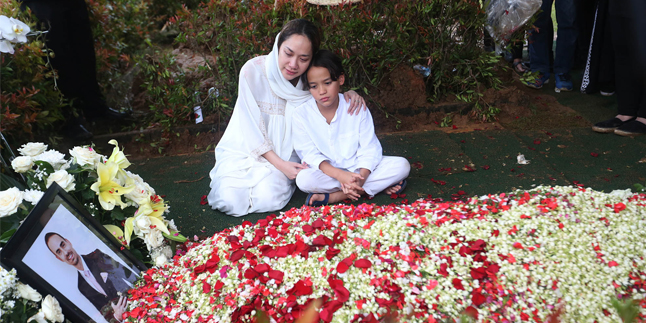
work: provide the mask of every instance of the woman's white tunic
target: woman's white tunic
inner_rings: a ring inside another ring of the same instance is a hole
[[[275,44],[274,49],[269,55],[256,57],[245,63],[240,72],[238,96],[234,110],[226,130],[215,150],[216,163],[210,173],[211,181],[208,201],[212,208],[234,216],[241,216],[249,213],[273,211],[283,208],[291,197],[295,189],[294,181],[289,179],[261,156],[271,150],[284,160],[299,161],[293,150],[291,130],[291,116],[294,108],[309,96],[309,91],[303,91],[301,82],[295,87],[281,76],[277,61],[277,49]]]

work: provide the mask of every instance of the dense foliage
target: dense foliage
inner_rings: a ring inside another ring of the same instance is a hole
[[[316,23],[323,32],[323,47],[333,50],[343,58],[349,87],[358,91],[370,101],[381,81],[398,66],[428,65],[432,72],[426,79],[429,102],[454,95],[458,100],[475,103],[474,113],[477,118],[490,119],[496,112],[482,103],[480,93],[486,88],[497,86],[500,82],[494,73],[498,57],[484,51],[482,42],[486,17],[480,1],[416,0],[391,1],[373,0],[337,6],[315,6],[303,0],[247,1],[209,0],[199,4],[194,0],[175,3],[164,0],[87,0],[94,35],[99,82],[105,93],[123,97],[139,91],[145,92],[140,101],[152,111],[149,118],[142,122],[168,127],[192,122],[194,105],[199,104],[206,115],[217,115],[216,120],[226,120],[237,97],[237,81],[240,68],[249,58],[270,52],[275,36],[286,21],[303,17]],[[1,55],[2,73],[3,133],[14,136],[20,132],[32,133],[34,128],[46,133],[60,125],[65,102],[55,86],[54,72],[47,60],[48,51],[41,36],[32,36],[29,43],[17,47],[16,55]],[[171,34],[176,33],[175,45],[203,58],[205,63],[193,69],[178,65],[176,52],[156,46],[157,32],[163,29]],[[17,0],[1,0],[2,14],[24,20],[38,31],[35,20],[29,12],[20,12]],[[120,88],[133,85],[122,81],[125,72],[135,75],[134,88]],[[199,100],[193,95],[196,91],[201,93]]]
[[[170,20],[181,30],[175,42],[198,53],[216,58],[214,66],[204,70],[203,78],[214,78],[213,84],[225,98],[234,100],[236,96],[238,72],[247,59],[270,52],[275,36],[286,21],[297,18],[303,18],[313,21],[320,26],[324,36],[323,47],[333,50],[342,57],[351,88],[360,90],[370,97],[370,93],[390,71],[400,64],[414,65],[418,64],[431,66],[432,74],[427,80],[427,88],[430,99],[437,99],[449,94],[455,94],[470,102],[478,99],[478,88],[495,86],[500,83],[493,73],[497,58],[483,50],[481,45],[485,21],[485,14],[479,1],[453,1],[409,0],[399,1],[367,0],[357,4],[334,6],[314,6],[303,0],[275,1],[240,1],[212,0],[203,3],[197,10],[182,10]]]
[[[15,54],[1,53],[0,58],[0,131],[6,136],[15,136],[28,137],[38,130],[44,131],[53,129],[56,122],[63,119],[61,111],[64,102],[60,92],[55,88],[54,72],[49,63],[49,56],[50,52],[44,44],[42,35],[28,36],[28,43],[15,45]],[[19,9],[19,3],[12,0],[0,0],[0,14],[23,21],[34,31],[36,22],[35,18],[28,12],[24,12]]]

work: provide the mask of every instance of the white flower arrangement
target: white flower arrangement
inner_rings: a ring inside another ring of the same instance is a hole
[[[115,147],[109,157],[99,154],[90,146],[75,147],[69,151],[71,158],[66,159],[64,154],[52,149],[48,150],[46,144],[30,142],[18,149],[21,155],[12,160],[13,169],[27,178],[28,189],[21,191],[16,186],[0,192],[0,217],[9,217],[13,219],[16,227],[43,196],[45,190],[55,182],[74,197],[114,235],[126,246],[131,247],[131,239],[133,228],[136,236],[140,238],[149,253],[155,251],[156,256],[148,261],[153,264],[159,264],[161,259],[158,254],[164,254],[168,239],[184,243],[185,238],[180,235],[175,225],[165,219],[164,214],[168,212],[168,206],[162,198],[156,195],[154,189],[139,176],[125,170],[130,164],[115,140],[110,140]],[[135,218],[138,219],[136,228],[131,226]],[[126,223],[125,229],[120,223]]]
[[[28,322],[35,321],[39,323],[63,322],[64,318],[61,307],[55,297],[48,295],[43,299],[41,294],[28,285],[23,284],[18,281],[15,270],[8,271],[0,267],[0,321],[5,322],[15,322],[24,321]],[[38,303],[42,301],[39,309]]]
[[[247,222],[219,233],[199,243],[190,243],[187,253],[170,264],[148,270],[138,288],[132,290],[126,321],[131,322],[166,321],[199,322],[228,322],[251,321],[258,310],[264,312],[271,322],[294,321],[315,300],[322,300],[318,315],[322,322],[380,321],[395,317],[407,322],[443,322],[467,313],[476,317],[478,322],[543,322],[560,310],[561,322],[621,322],[610,301],[619,295],[639,303],[639,316],[646,319],[646,194],[610,194],[577,187],[539,187],[534,190],[472,198],[465,202],[446,202],[439,200],[419,200],[409,205],[344,205],[295,209],[259,221],[254,225]]]

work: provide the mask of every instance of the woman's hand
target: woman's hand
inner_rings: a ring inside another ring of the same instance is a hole
[[[359,94],[352,90],[348,91],[343,94],[345,101],[350,103],[350,105],[348,109],[348,113],[353,114],[358,114],[361,108],[367,109],[367,107],[365,103],[365,101]]]
[[[303,169],[305,169],[309,167],[305,164],[300,164],[295,162],[287,161],[283,161],[277,168],[291,180],[294,180],[299,172]]]

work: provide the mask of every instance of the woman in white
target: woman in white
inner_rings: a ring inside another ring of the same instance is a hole
[[[299,171],[308,167],[300,162],[293,148],[291,122],[293,109],[310,97],[309,91],[304,90],[300,77],[307,69],[313,55],[320,47],[320,36],[316,27],[309,20],[297,19],[287,23],[276,38],[273,48],[269,55],[256,57],[246,62],[240,71],[238,97],[234,110],[226,130],[215,149],[216,164],[210,173],[211,181],[208,201],[212,208],[233,216],[242,216],[250,213],[274,211],[282,208],[287,204],[295,190],[294,180]],[[351,111],[363,105],[364,101],[356,92],[350,91],[345,94],[346,101],[351,100]]]

